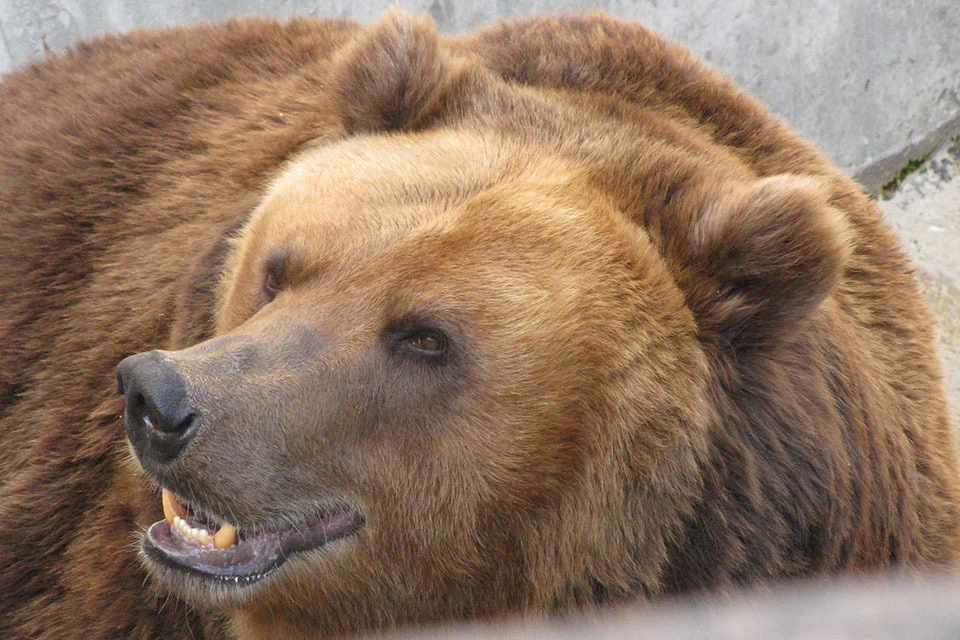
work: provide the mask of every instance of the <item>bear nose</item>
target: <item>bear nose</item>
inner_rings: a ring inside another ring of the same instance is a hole
[[[151,351],[126,357],[117,367],[118,391],[126,395],[124,424],[127,436],[141,462],[165,464],[176,458],[199,429],[199,419],[189,400],[186,378],[167,359],[161,351]]]

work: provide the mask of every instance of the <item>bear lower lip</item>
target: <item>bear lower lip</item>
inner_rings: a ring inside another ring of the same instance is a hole
[[[251,583],[267,576],[282,566],[292,554],[317,548],[356,532],[364,525],[364,519],[358,512],[345,510],[332,513],[287,529],[265,532],[242,537],[232,546],[220,549],[211,545],[203,546],[176,533],[164,519],[153,524],[145,534],[142,545],[144,554],[153,562],[178,571],[183,571],[215,581],[233,583]]]

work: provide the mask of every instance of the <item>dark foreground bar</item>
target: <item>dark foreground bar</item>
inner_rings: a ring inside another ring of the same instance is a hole
[[[398,636],[402,638],[457,638],[463,640],[499,639],[504,640],[638,640],[954,640],[960,637],[960,578],[935,576],[920,580],[884,577],[872,579],[815,581],[792,583],[763,590],[750,590],[724,597],[713,596],[664,602],[654,605],[624,608],[605,616],[560,620],[541,624],[527,623],[435,629],[430,634],[411,633]]]

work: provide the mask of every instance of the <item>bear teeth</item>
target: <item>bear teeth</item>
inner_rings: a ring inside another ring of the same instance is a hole
[[[218,549],[225,549],[235,544],[237,540],[237,528],[233,525],[225,522],[213,535],[205,528],[192,526],[186,521],[187,513],[170,491],[162,489],[162,503],[165,520],[170,527],[188,539],[197,541],[203,546],[207,546],[212,542],[214,547]]]
[[[203,546],[208,546],[214,537],[204,528],[198,528],[190,526],[187,522],[178,516],[174,516],[171,528],[175,530],[188,539],[197,541]]]
[[[162,504],[164,517],[167,523],[172,526],[175,517],[186,518],[186,511],[181,507],[172,493],[166,489],[162,489]]]
[[[237,529],[235,526],[228,523],[223,523],[218,531],[214,534],[213,539],[214,546],[219,549],[227,548],[235,544],[237,540]]]

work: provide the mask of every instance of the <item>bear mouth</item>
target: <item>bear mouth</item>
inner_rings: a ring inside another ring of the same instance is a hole
[[[229,523],[214,524],[217,520],[184,501],[179,500],[168,489],[162,489],[164,518],[150,526],[143,537],[142,548],[146,557],[165,567],[224,584],[251,584],[264,578],[276,571],[292,556],[300,552],[318,548],[357,532],[364,524],[364,518],[358,511],[344,507],[328,510],[315,517],[281,528],[260,531],[246,530]]]

